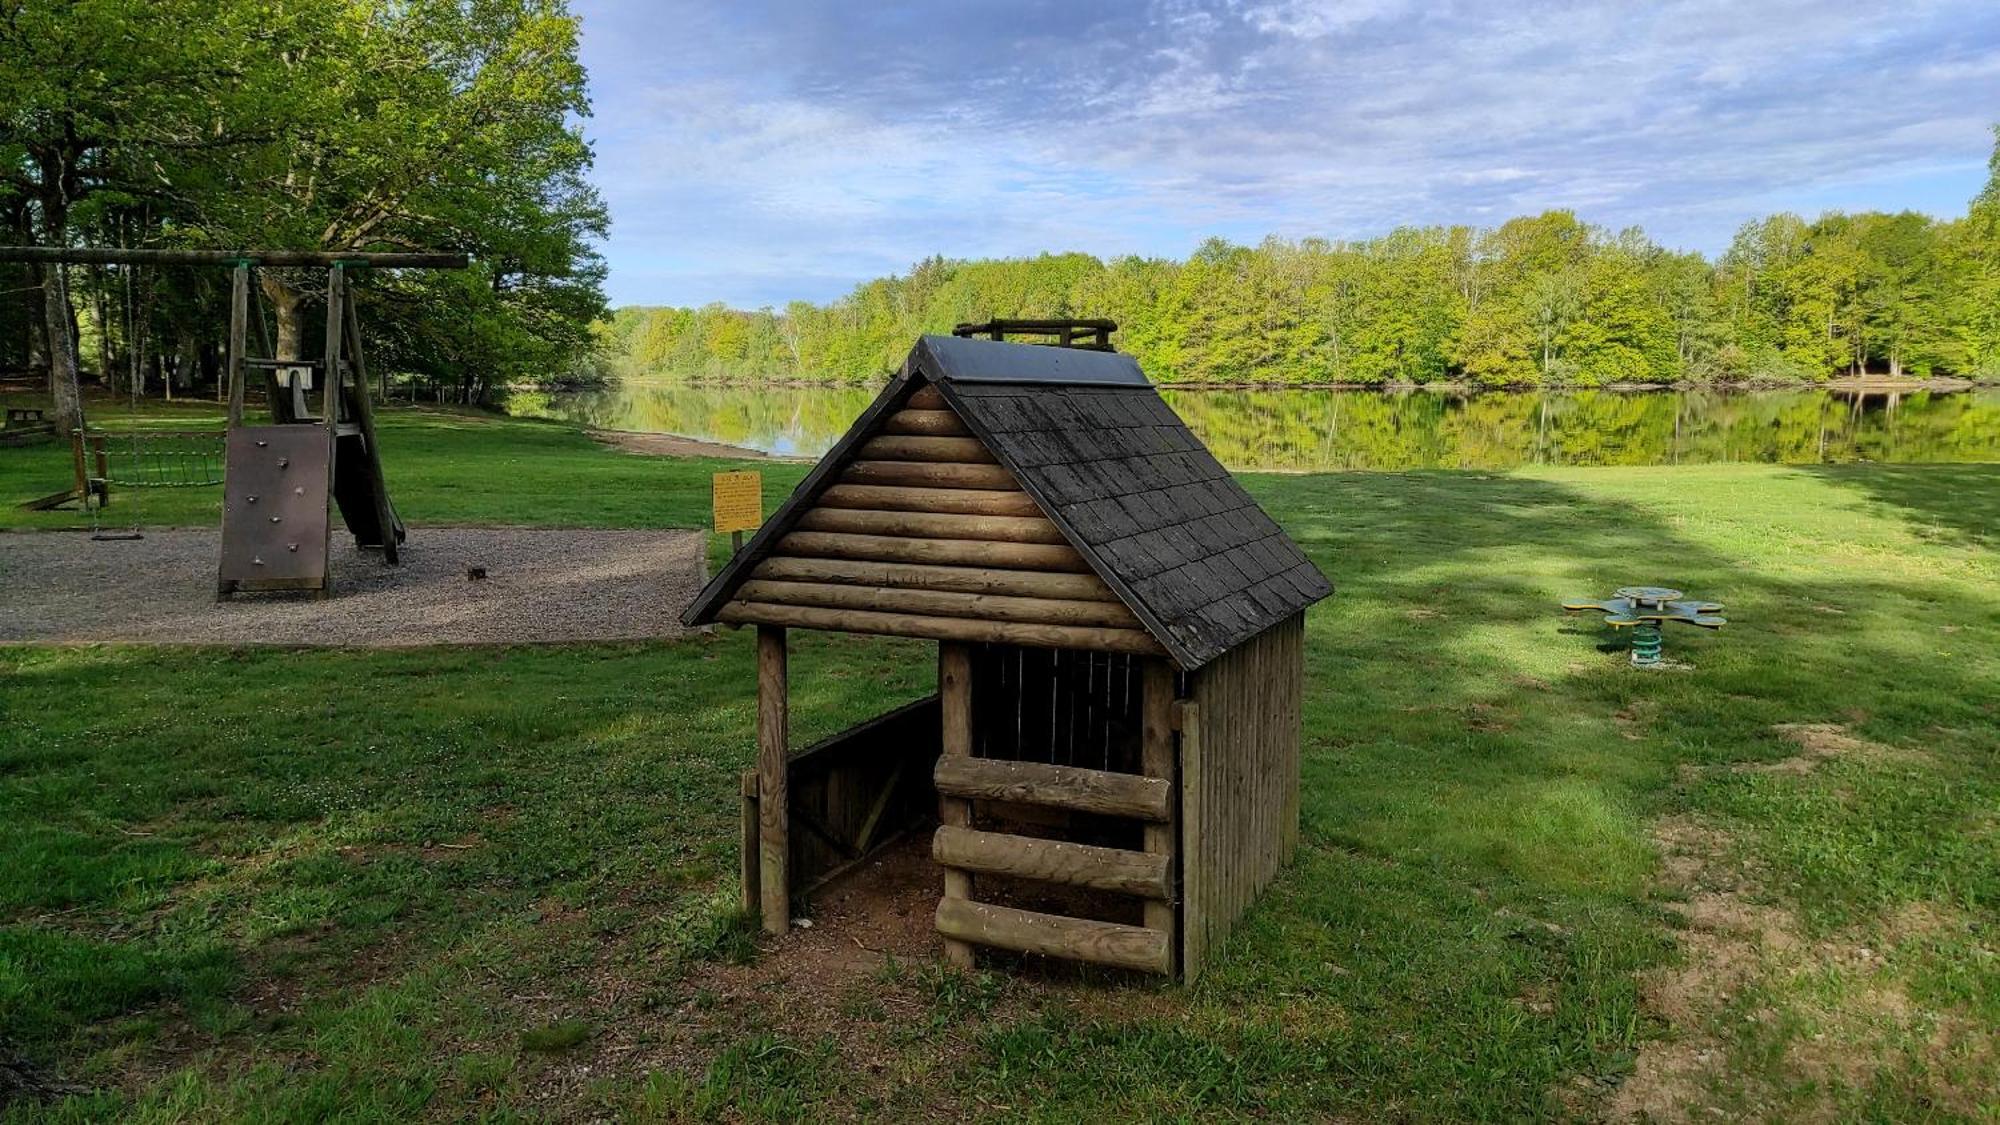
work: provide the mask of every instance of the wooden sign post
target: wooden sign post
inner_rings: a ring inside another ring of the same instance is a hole
[[[712,484],[713,525],[716,532],[730,532],[733,552],[741,550],[744,531],[753,531],[761,525],[763,518],[762,488],[761,473],[754,471],[713,473]]]

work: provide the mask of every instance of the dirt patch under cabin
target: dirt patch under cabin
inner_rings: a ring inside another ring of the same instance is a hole
[[[983,972],[967,976],[947,967],[934,921],[943,872],[930,858],[931,831],[920,828],[811,894],[811,915],[780,937],[761,939],[756,957],[747,963],[702,963],[674,986],[674,1002],[608,1027],[582,1051],[543,1076],[542,1097],[553,1106],[603,1068],[676,1075],[685,1090],[699,1086],[720,1055],[766,1033],[768,1050],[824,1052],[854,1105],[876,1105],[893,1120],[956,1120],[976,1111],[964,1103],[965,1093],[949,1080],[979,1048],[978,1037],[994,1026],[1057,1007],[1082,1017],[1142,1010],[1168,1018],[1180,1009],[1184,995],[1151,977],[1042,958],[984,954]],[[911,1051],[912,1036],[921,1036],[925,1050]]]

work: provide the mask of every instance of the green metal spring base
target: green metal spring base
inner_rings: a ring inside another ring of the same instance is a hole
[[[1650,668],[1660,664],[1662,657],[1663,639],[1661,630],[1657,622],[1644,622],[1633,627],[1630,650],[1630,660],[1633,667]]]
[[[1720,614],[1723,608],[1720,604],[1700,601],[1683,601],[1681,591],[1663,587],[1633,586],[1619,588],[1610,600],[1564,602],[1563,609],[1571,612],[1593,610],[1605,614],[1605,623],[1616,629],[1631,628],[1630,664],[1638,668],[1656,668],[1662,665],[1662,625],[1666,622],[1677,622],[1708,629],[1718,629],[1727,622]]]

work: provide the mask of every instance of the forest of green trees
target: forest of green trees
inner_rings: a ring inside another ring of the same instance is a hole
[[[1992,178],[1963,217],[1943,222],[1915,212],[1774,216],[1747,223],[1719,260],[1663,249],[1636,229],[1611,233],[1558,210],[1480,230],[1463,227],[1407,228],[1361,242],[1268,239],[1253,248],[1211,239],[1184,262],[1131,256],[1104,261],[1078,252],[1012,260],[925,260],[905,275],[870,281],[830,304],[743,311],[723,307],[618,309],[602,333],[617,366],[628,374],[687,379],[871,381],[898,365],[915,335],[992,317],[1110,316],[1120,324],[1116,346],[1136,356],[1155,380],[1200,384],[1356,384],[1607,385],[1633,383],[1804,382],[1845,375],[2000,377],[2000,146],[1995,149]]]
[[[563,372],[592,354],[592,325],[603,315],[602,264],[593,245],[606,231],[605,209],[585,177],[592,159],[577,119],[588,111],[576,20],[562,0],[339,0],[322,3],[238,0],[0,0],[0,242],[69,247],[462,251],[474,259],[469,271],[363,274],[357,287],[375,368],[400,372],[442,397],[478,400],[490,386]],[[228,270],[214,268],[0,267],[0,370],[48,370],[59,419],[73,420],[76,368],[119,386],[157,390],[213,381],[226,328]],[[252,330],[253,345],[286,357],[310,353],[314,271],[264,270],[259,277],[265,311]]]

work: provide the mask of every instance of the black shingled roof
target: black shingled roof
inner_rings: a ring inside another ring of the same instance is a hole
[[[691,625],[709,622],[753,567],[809,508],[884,414],[899,408],[918,384],[932,382],[1001,464],[1011,471],[1097,572],[1187,671],[1198,667],[1332,593],[1330,582],[1188,429],[1126,354],[924,335],[899,374],[743,551],[699,594],[682,618]]]

